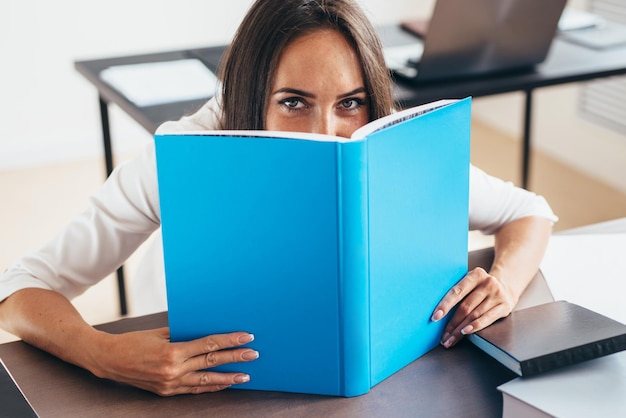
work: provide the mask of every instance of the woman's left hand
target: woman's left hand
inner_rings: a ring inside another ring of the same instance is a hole
[[[450,348],[465,335],[481,330],[498,319],[507,316],[513,309],[517,301],[513,291],[504,283],[494,276],[488,273],[482,268],[475,268],[450,289],[434,310],[432,320],[437,321],[443,318],[456,306],[454,314],[446,326],[440,342],[445,348]]]
[[[447,348],[452,347],[465,335],[479,331],[497,320],[506,316],[513,310],[523,292],[536,273],[550,237],[552,226],[551,222],[544,218],[529,216],[507,223],[498,230],[495,236],[494,260],[489,273],[482,268],[475,268],[449,290],[434,310],[431,320],[438,321],[445,317],[456,307],[452,317],[445,328],[440,343]]]

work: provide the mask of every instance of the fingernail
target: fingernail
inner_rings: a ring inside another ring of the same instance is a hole
[[[242,358],[246,360],[254,360],[260,357],[258,351],[253,350],[249,350],[247,351],[246,351],[242,354]]]
[[[235,375],[234,379],[236,383],[245,383],[249,381],[250,381],[250,376],[246,374],[240,374],[236,376]]]
[[[461,332],[462,335],[466,335],[472,332],[474,328],[473,327],[472,325],[468,325],[462,329]]]
[[[432,315],[431,320],[435,322],[440,320],[444,315],[443,310],[439,309]]]
[[[241,344],[245,344],[253,341],[254,339],[254,334],[244,334],[238,338],[238,342]]]
[[[454,336],[451,336],[445,340],[442,345],[446,348],[450,348],[454,343],[456,339],[455,338]]]

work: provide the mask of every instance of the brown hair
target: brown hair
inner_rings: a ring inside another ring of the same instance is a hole
[[[251,7],[239,27],[223,59],[220,74],[221,81],[222,129],[264,130],[266,108],[269,92],[283,49],[297,37],[323,29],[332,29],[340,31],[353,46],[361,62],[365,87],[369,96],[370,110],[369,120],[373,120],[389,114],[393,107],[391,80],[385,64],[380,41],[375,30],[360,7],[353,0],[257,0]]]

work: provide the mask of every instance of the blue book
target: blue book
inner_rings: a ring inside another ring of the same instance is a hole
[[[432,322],[429,318],[440,299],[467,272],[468,193],[471,98],[460,100],[447,100],[408,109],[373,122],[356,131],[351,139],[300,133],[257,131],[213,131],[155,135],[169,323],[172,341],[184,341],[216,333],[247,331],[256,336],[250,345],[261,354],[254,362],[230,364],[217,369],[249,373],[251,381],[236,388],[347,396],[358,396],[438,345],[446,321]]]

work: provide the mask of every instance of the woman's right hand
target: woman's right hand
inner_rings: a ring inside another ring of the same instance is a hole
[[[96,376],[124,383],[153,392],[162,396],[190,393],[198,393],[219,391],[235,384],[247,382],[251,377],[243,373],[225,373],[206,370],[223,364],[256,360],[259,355],[257,351],[241,346],[253,341],[254,335],[244,332],[213,335],[187,342],[170,343],[169,328],[163,328],[119,334],[110,334],[97,330],[86,322],[67,298],[54,291],[36,288],[26,288],[16,292],[0,303],[0,326],[27,342],[65,361],[89,370]]]
[[[115,334],[100,333],[97,353],[92,353],[90,370],[97,376],[110,379],[150,391],[162,396],[170,396],[180,394],[212,392],[223,390],[235,384],[244,383],[251,379],[247,374],[234,372],[230,373],[210,371],[205,369],[229,363],[252,361],[259,357],[258,352],[250,348],[239,347],[254,340],[253,334],[242,332],[213,335],[187,342],[170,342],[169,327],[152,330]]]

